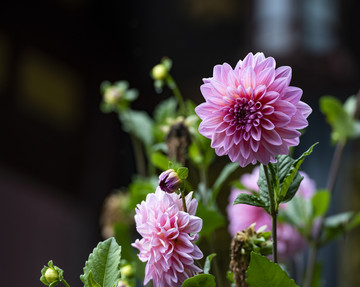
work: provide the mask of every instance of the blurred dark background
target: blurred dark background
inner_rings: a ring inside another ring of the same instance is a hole
[[[318,187],[324,187],[333,149],[330,144],[329,129],[318,109],[318,98],[329,93],[343,100],[360,89],[359,73],[360,49],[358,23],[359,1],[341,0],[224,0],[138,1],[64,0],[28,1],[1,1],[0,9],[0,171],[2,271],[1,281],[4,286],[20,285],[40,286],[40,269],[51,259],[65,270],[66,279],[73,287],[82,285],[79,278],[88,255],[101,238],[98,221],[103,200],[112,189],[128,185],[135,170],[130,139],[122,130],[115,114],[101,114],[99,107],[101,96],[99,88],[102,81],[127,80],[140,91],[140,98],[134,104],[134,108],[145,110],[150,113],[155,105],[166,96],[155,93],[149,71],[165,55],[174,61],[172,73],[184,95],[198,103],[203,100],[199,90],[203,77],[211,77],[213,65],[227,62],[233,66],[249,52],[263,51],[265,55],[275,57],[278,65],[290,65],[293,69],[292,85],[301,87],[304,91],[303,101],[311,105],[314,111],[309,118],[310,125],[302,139],[298,151],[302,151],[318,140],[321,145],[304,164],[304,168],[317,182]],[[360,250],[356,243],[360,240],[359,232],[353,232],[340,242],[322,251],[321,255],[325,264],[326,286],[353,286],[359,282]],[[360,208],[359,187],[360,172],[357,163],[360,159],[359,141],[346,146],[342,169],[344,175],[339,178],[332,212]]]

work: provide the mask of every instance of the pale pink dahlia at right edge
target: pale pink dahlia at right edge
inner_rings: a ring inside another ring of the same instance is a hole
[[[245,59],[238,62],[234,69],[227,63],[214,66],[213,77],[203,79],[204,84],[200,87],[205,102],[196,107],[195,111],[202,121],[199,127],[199,132],[204,136],[211,139],[211,146],[219,156],[228,155],[231,161],[239,163],[242,167],[259,162],[266,165],[270,162],[276,162],[275,156],[281,154],[288,154],[290,146],[295,146],[299,144],[300,130],[308,126],[307,118],[312,110],[307,104],[301,101],[302,92],[300,88],[290,86],[292,71],[290,67],[284,66],[276,68],[275,60],[271,57],[265,58],[264,53],[248,54]]]

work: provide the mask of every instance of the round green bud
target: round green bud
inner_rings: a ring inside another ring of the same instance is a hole
[[[155,80],[162,80],[166,77],[167,73],[167,71],[166,67],[162,64],[157,64],[159,65],[154,66],[152,70],[152,75]]]
[[[134,271],[132,266],[130,264],[126,264],[128,265],[124,265],[121,269],[121,272],[122,276],[129,278],[133,276],[134,275]]]
[[[45,273],[45,275],[44,275],[46,280],[49,284],[59,279],[59,275],[57,271],[56,270],[52,268],[48,268]]]
[[[115,87],[111,87],[107,88],[104,94],[104,101],[108,104],[113,105],[117,104],[120,100],[122,96],[122,92],[117,88]]]

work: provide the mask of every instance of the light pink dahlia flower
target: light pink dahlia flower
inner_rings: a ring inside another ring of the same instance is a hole
[[[194,241],[198,239],[198,233],[202,227],[202,219],[196,216],[197,203],[196,199],[192,199],[192,192],[186,196],[186,204],[188,213],[184,212],[182,201],[179,194],[173,193],[170,194],[163,191],[158,187],[155,192],[147,195],[146,200],[137,205],[135,218],[137,230],[143,238],[135,241],[132,245],[140,250],[138,257],[142,262],[146,262],[144,285],[146,285],[152,278],[154,287],[179,286],[188,278],[203,270],[194,265],[194,260],[201,259],[203,255],[199,248],[195,245]]]
[[[205,101],[194,109],[202,121],[198,131],[204,136],[211,139],[211,145],[219,156],[228,155],[231,161],[237,162],[243,167],[250,163],[254,164],[258,161],[265,165],[271,162],[276,162],[275,155],[282,154],[288,154],[289,147],[298,145],[300,132],[297,130],[305,128],[308,124],[306,119],[312,111],[310,107],[300,100],[303,92],[300,88],[289,86],[292,72],[291,68],[286,66],[275,68],[276,64],[272,57],[265,58],[263,53],[254,54],[250,53],[244,59],[238,62],[234,69],[227,63],[214,66],[213,77],[204,79],[204,83],[200,88]]]
[[[272,218],[263,208],[242,204],[233,205],[233,202],[240,193],[248,193],[248,190],[240,190],[235,188],[231,190],[229,198],[229,203],[227,207],[227,213],[229,221],[229,231],[232,236],[237,232],[249,227],[251,224],[256,223],[255,230],[257,230],[264,225],[267,225],[266,231],[271,231],[272,223]],[[277,228],[278,251],[279,259],[283,261],[290,258],[295,254],[302,251],[306,246],[306,241],[294,227],[287,223],[278,223]],[[303,177],[304,177],[295,196],[300,196],[307,200],[310,200],[314,194],[316,190],[315,182],[307,176],[305,172],[300,172]],[[243,174],[240,180],[244,187],[250,190],[258,191],[257,181],[259,177],[259,168],[258,166],[253,169],[252,174]],[[285,209],[287,204],[280,204],[280,208]]]

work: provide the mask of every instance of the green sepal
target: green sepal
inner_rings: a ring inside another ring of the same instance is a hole
[[[49,287],[55,286],[59,283],[64,280],[63,275],[64,271],[58,267],[54,265],[52,260],[51,259],[48,263],[48,266],[44,266],[41,271],[41,274],[40,281],[47,286],[51,286]],[[48,269],[52,269],[56,271],[58,279],[52,282],[48,282],[46,279],[45,274]]]

